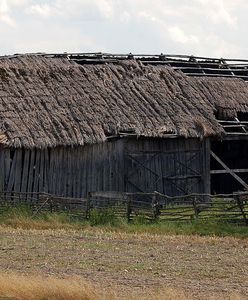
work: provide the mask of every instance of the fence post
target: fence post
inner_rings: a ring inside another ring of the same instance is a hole
[[[248,221],[244,208],[244,204],[241,198],[240,199],[240,194],[236,194],[235,193],[234,198],[237,202],[239,208],[243,217],[245,224],[248,225]]]
[[[195,219],[198,219],[199,211],[197,207],[197,201],[195,195],[193,198],[193,202],[192,200],[195,215]]]
[[[53,196],[51,196],[49,200],[50,204],[49,202],[50,206],[50,213],[53,213],[54,211],[54,205],[53,200]]]
[[[42,212],[42,208],[44,208],[47,203],[48,205],[49,200],[50,202],[50,210],[51,208],[51,202],[52,196],[49,194],[47,194],[47,196],[44,200],[44,201],[41,205],[37,207],[36,211],[33,212],[32,217],[32,218],[37,215],[41,210]]]
[[[152,203],[153,215],[153,219],[156,220],[157,220],[160,213],[160,211],[159,204],[157,200],[157,196],[155,192],[152,197]]]
[[[85,214],[86,219],[89,219],[90,215],[91,205],[91,198],[92,196],[90,192],[89,191],[87,195],[86,210],[86,216]]]
[[[130,222],[131,220],[131,211],[132,213],[131,202],[132,201],[129,195],[127,198],[127,221]]]

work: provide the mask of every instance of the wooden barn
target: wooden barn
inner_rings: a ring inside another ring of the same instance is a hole
[[[92,54],[37,55],[19,55],[0,58],[0,192],[46,192],[60,196],[85,197],[89,191],[112,191],[145,192],[157,191],[169,195],[181,195],[194,192],[205,193],[231,192],[247,188],[248,176],[248,86],[246,82],[248,75],[248,61],[237,62],[190,57],[150,56],[120,56]]]

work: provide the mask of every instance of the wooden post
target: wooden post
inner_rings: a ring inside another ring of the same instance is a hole
[[[153,215],[153,219],[156,220],[157,220],[160,213],[159,204],[157,200],[156,193],[154,193],[152,197],[152,203]]]
[[[204,186],[203,190],[204,194],[210,194],[211,192],[211,185],[210,166],[210,139],[208,138],[206,138],[203,143],[203,146],[204,148],[202,152],[203,154],[203,182]],[[209,196],[205,196],[203,197],[205,202],[210,202],[210,198]]]
[[[50,204],[50,211],[52,214],[53,210],[53,206],[54,202],[53,204],[54,200],[53,202],[53,196],[51,196],[49,200]]]
[[[85,214],[86,219],[89,219],[90,215],[91,205],[91,198],[92,196],[90,192],[89,191],[87,195],[86,210],[86,216]]]
[[[127,221],[130,222],[131,220],[131,214],[132,210],[131,205],[132,200],[131,200],[130,196],[128,196],[127,201]]]
[[[193,198],[192,204],[193,203],[194,210],[195,214],[195,219],[198,219],[199,213],[199,211],[197,207],[197,201],[195,195]]]
[[[43,203],[39,206],[37,208],[35,212],[33,212],[32,217],[36,216],[42,209],[43,208],[44,208],[46,204],[50,202],[50,205],[51,205],[52,201],[52,197],[51,195],[47,195],[47,196],[44,200],[43,198]],[[41,202],[37,202],[38,206],[40,203]],[[51,206],[50,206],[51,212],[52,212]]]
[[[245,212],[244,208],[244,204],[241,198],[240,199],[240,194],[235,194],[234,197],[236,200],[239,208],[243,217],[245,224],[248,225],[248,219]]]

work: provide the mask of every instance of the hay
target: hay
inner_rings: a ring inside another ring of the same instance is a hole
[[[207,104],[212,105],[213,109],[218,112],[219,117],[224,119],[229,118],[237,117],[238,112],[248,113],[248,84],[244,81],[240,79],[234,78],[235,79],[227,78],[213,78],[205,77],[203,78],[194,78],[193,80],[198,90],[201,97],[205,97]]]
[[[32,55],[23,55],[15,58],[0,58],[0,133],[3,137],[4,144],[13,147],[41,148],[62,146],[74,146],[106,141],[107,136],[114,135],[122,131],[133,131],[137,136],[154,137],[164,137],[168,132],[184,137],[192,137],[219,136],[223,135],[223,130],[216,120],[214,114],[217,108],[227,108],[234,97],[233,110],[237,109],[236,102],[241,101],[239,105],[243,107],[248,90],[242,82],[237,80],[209,81],[189,78],[181,72],[162,66],[145,66],[139,61],[123,61],[116,64],[86,64],[81,66],[71,61],[60,58],[49,58]],[[242,97],[238,101],[239,87],[242,87]]]

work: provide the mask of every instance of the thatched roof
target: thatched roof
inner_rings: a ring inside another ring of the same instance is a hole
[[[230,118],[237,117],[238,112],[248,113],[248,83],[243,80],[234,78],[235,79],[225,78],[227,79],[219,78],[214,78],[202,77],[200,78],[194,78],[192,82],[196,84],[198,91],[202,97],[206,97],[207,102],[212,106],[214,110],[218,111],[218,115],[222,118]]]
[[[154,137],[162,137],[169,133],[185,137],[199,137],[223,134],[223,130],[216,120],[214,114],[215,110],[219,108],[225,109],[230,107],[235,111],[240,108],[247,110],[248,98],[248,89],[245,83],[240,80],[194,79],[188,77],[181,72],[162,66],[145,66],[136,61],[124,61],[117,64],[90,64],[82,66],[63,58],[48,58],[36,56],[21,56],[13,58],[0,58],[0,143],[16,147],[54,147],[60,145],[74,146],[105,141],[107,136],[114,135],[122,131],[132,131],[139,136]]]

